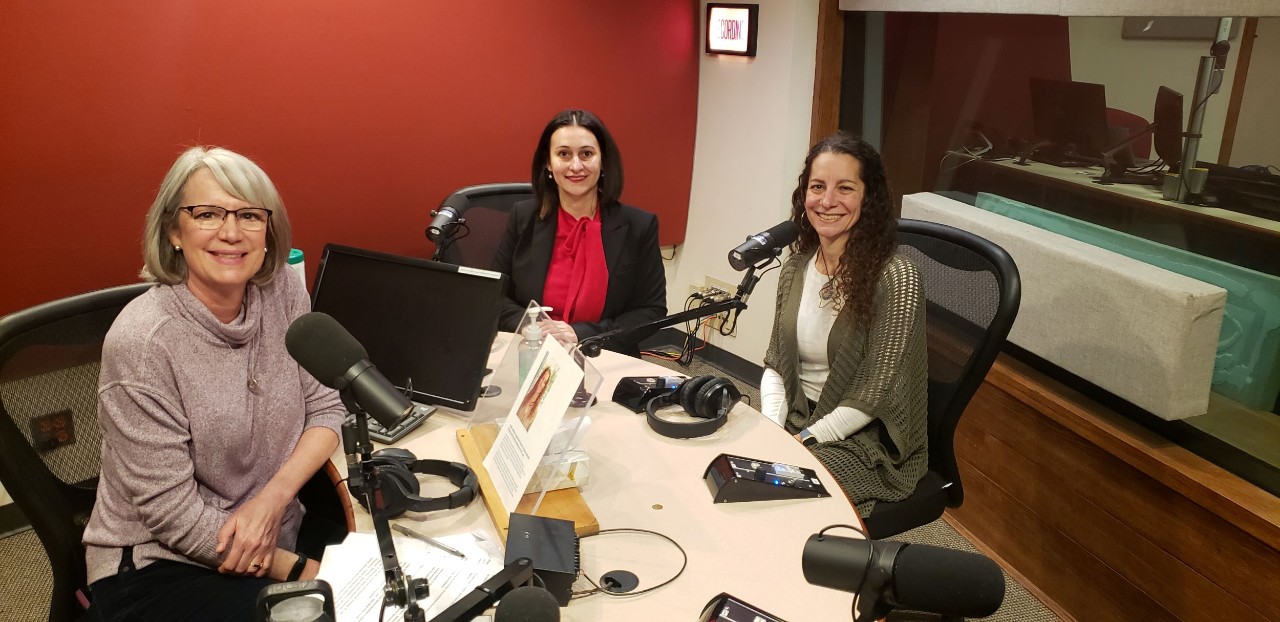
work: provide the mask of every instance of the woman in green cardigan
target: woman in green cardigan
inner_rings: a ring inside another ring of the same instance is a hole
[[[905,500],[927,469],[927,385],[923,288],[917,268],[896,250],[896,218],[880,155],[870,145],[841,131],[824,139],[810,150],[792,198],[792,219],[801,231],[779,275],[776,312],[761,385],[762,411],[797,437],[824,463],[863,516],[873,513],[875,502]]]

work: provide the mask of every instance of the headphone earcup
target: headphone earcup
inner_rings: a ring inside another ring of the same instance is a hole
[[[412,454],[406,450],[395,448],[388,448],[374,452],[368,462],[377,467],[380,474],[380,489],[388,516],[393,518],[407,511],[410,497],[416,497],[420,490],[418,480],[410,469],[413,459]],[[357,497],[357,501],[369,511],[363,494]]]
[[[677,400],[679,404],[685,412],[691,415],[695,414],[697,410],[697,397],[700,389],[715,378],[709,375],[703,375],[691,378],[683,382],[677,390]]]
[[[417,479],[400,458],[390,457],[380,457],[375,453],[369,462],[378,468],[380,489],[387,512],[388,518],[394,518],[407,511],[410,498],[416,498],[419,491],[419,485]],[[362,508],[369,509],[369,505],[365,501],[365,494],[357,495],[356,499]]]
[[[729,380],[724,378],[716,377],[700,387],[697,396],[694,401],[696,409],[690,412],[696,416],[710,419],[727,415],[728,411],[741,397],[740,390]]]
[[[420,489],[416,476],[407,468],[400,464],[385,464],[380,467],[380,472],[387,474],[381,481],[382,485],[381,490],[389,518],[393,518],[402,514],[409,509],[409,499],[418,497]]]

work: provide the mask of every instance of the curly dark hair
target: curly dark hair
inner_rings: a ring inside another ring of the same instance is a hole
[[[851,308],[855,322],[862,326],[871,326],[876,287],[879,274],[896,250],[897,225],[892,198],[881,158],[873,147],[851,134],[841,131],[825,138],[811,148],[806,157],[804,167],[792,196],[792,220],[799,228],[799,236],[790,248],[793,253],[805,254],[819,247],[819,237],[806,216],[805,199],[814,160],[823,153],[847,154],[855,158],[860,164],[864,189],[859,218],[852,228],[833,281],[838,302]]]
[[[591,132],[598,142],[601,152],[601,174],[598,187],[601,208],[618,202],[622,193],[624,179],[620,150],[601,119],[590,111],[579,109],[567,109],[558,113],[545,127],[533,154],[531,170],[531,180],[539,207],[539,218],[543,218],[555,208],[559,199],[558,188],[554,180],[549,177],[547,168],[550,157],[550,140],[555,131],[566,126],[581,126]]]

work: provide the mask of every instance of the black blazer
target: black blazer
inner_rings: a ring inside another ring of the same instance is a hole
[[[603,247],[609,274],[609,280],[601,321],[596,323],[580,322],[571,324],[579,340],[621,328],[630,328],[664,317],[666,313],[665,275],[658,240],[658,223],[655,215],[629,205],[613,204],[602,208],[601,215]],[[503,238],[496,251],[493,269],[507,275],[507,297],[499,321],[500,330],[515,331],[531,299],[541,301],[555,239],[558,217],[554,212],[542,219],[537,218],[538,206],[535,199],[515,203]],[[609,348],[624,353],[638,355],[636,344],[614,343]]]

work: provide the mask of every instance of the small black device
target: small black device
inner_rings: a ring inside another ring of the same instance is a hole
[[[528,558],[532,560],[535,575],[539,578],[543,587],[553,595],[561,606],[568,606],[572,591],[572,585],[579,573],[579,542],[572,521],[518,513],[511,513],[507,536],[505,563],[510,564],[520,558]]]
[[[737,622],[741,621],[762,622],[786,622],[781,618],[777,617],[726,593],[721,593],[712,599],[704,608],[698,622]]]
[[[642,376],[640,377],[625,377],[619,380],[612,397],[613,401],[636,413],[645,413],[647,403],[653,398],[676,390],[686,378],[681,376]]]
[[[708,375],[702,375],[685,380],[675,389],[649,399],[646,404],[647,422],[655,432],[670,438],[694,438],[710,435],[723,426],[730,411],[741,398],[741,393],[731,381],[725,378]],[[659,408],[679,404],[684,412],[700,420],[691,422],[674,421],[657,417],[656,412]]]
[[[313,289],[313,310],[329,314],[361,342],[386,378],[414,402],[464,411],[475,410],[492,342],[497,333],[506,277],[499,273],[332,244],[326,244]]]
[[[374,452],[368,462],[377,467],[381,483],[381,489],[388,518],[393,518],[407,511],[426,512],[464,507],[478,495],[478,481],[473,471],[464,464],[440,460],[420,460],[407,450],[396,448],[388,448]],[[420,486],[415,474],[424,474],[444,477],[460,489],[447,496],[432,498],[419,497]],[[362,506],[368,509],[362,486],[352,485],[352,494]]]
[[[814,470],[781,463],[759,460],[726,454],[720,454],[710,464],[704,473],[704,478],[716,503],[823,497],[830,496]]]
[[[385,428],[375,420],[368,420],[367,425],[370,438],[384,444],[391,444],[397,442],[427,420],[437,409],[433,406],[416,405],[411,412],[390,429]],[[347,421],[354,421],[354,415],[348,415]]]

